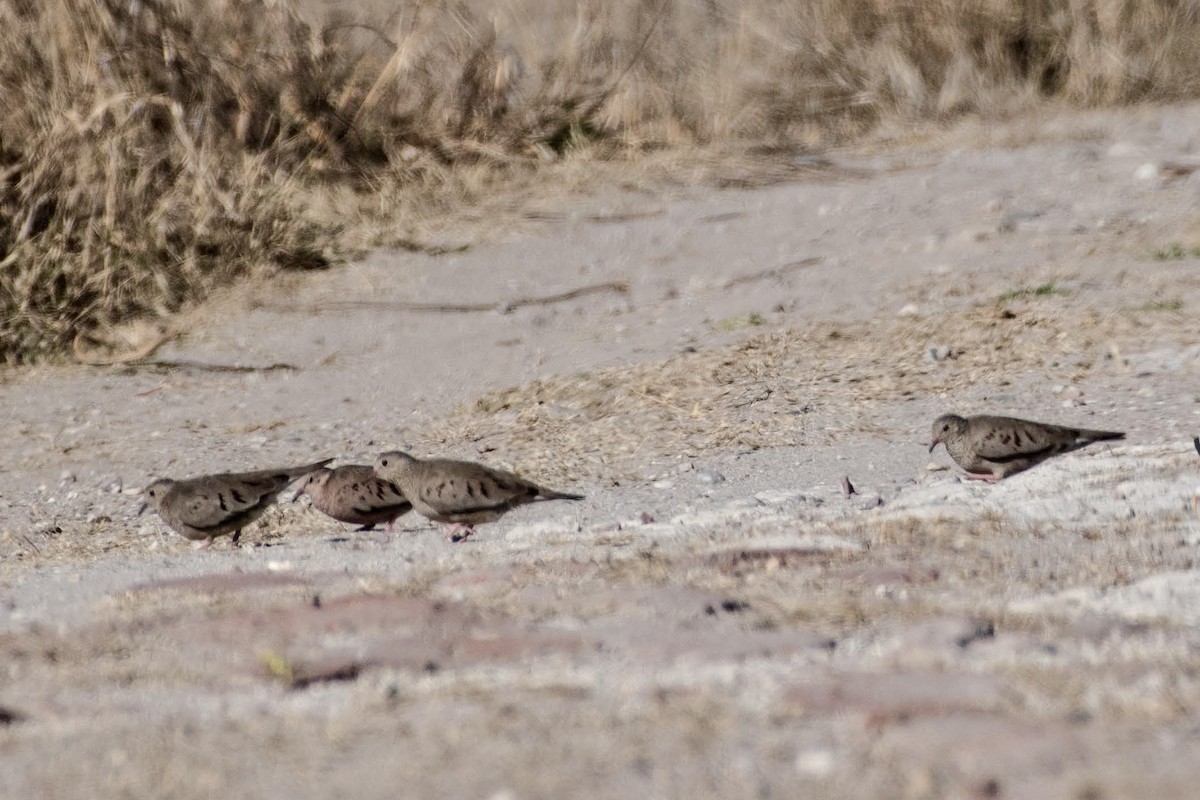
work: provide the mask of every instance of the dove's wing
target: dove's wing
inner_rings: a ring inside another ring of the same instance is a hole
[[[500,511],[536,498],[540,488],[512,474],[469,462],[437,460],[420,462],[413,481],[418,499],[438,514],[457,515],[488,511]]]
[[[979,416],[970,419],[969,437],[976,453],[987,460],[997,462],[1042,456],[1072,448],[1079,444],[1080,430],[1060,426],[1006,417]]]
[[[179,522],[200,532],[215,531],[236,528],[249,523],[259,516],[288,482],[288,477],[275,475],[263,477],[253,476],[216,476],[181,482],[164,502],[168,507],[168,514]]]

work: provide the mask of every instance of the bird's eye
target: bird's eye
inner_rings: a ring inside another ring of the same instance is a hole
[[[386,467],[389,464],[388,459],[382,459],[381,461],[381,465]]]
[[[949,428],[949,426],[950,425],[946,424],[944,425],[943,426],[943,432],[948,432]]]
[[[150,497],[154,497],[155,495],[155,490],[151,489],[147,493]]]

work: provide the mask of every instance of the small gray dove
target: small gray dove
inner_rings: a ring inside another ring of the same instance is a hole
[[[441,459],[418,459],[406,453],[395,451],[382,454],[376,459],[374,468],[377,475],[397,486],[418,513],[436,522],[454,524],[447,536],[453,541],[461,541],[474,533],[474,525],[497,520],[506,512],[520,505],[542,500],[582,500],[583,496],[546,489],[509,472],[491,468],[472,462]]]
[[[948,413],[936,419],[932,428],[933,440],[929,447],[930,453],[941,442],[953,460],[967,472],[967,478],[995,481],[1029,468],[1053,456],[1071,451],[1101,440],[1124,439],[1124,432],[1079,429],[1008,417],[984,415],[966,418]]]
[[[303,466],[241,473],[227,473],[204,476],[183,480],[158,479],[143,490],[146,500],[139,513],[151,504],[167,525],[202,548],[209,546],[215,537],[232,533],[236,542],[241,529],[255,520],[268,508],[282,490],[296,478],[328,463],[331,458]]]
[[[360,465],[345,465],[332,469],[321,467],[303,476],[293,502],[306,494],[310,496],[314,507],[335,520],[362,525],[361,531],[371,530],[377,523],[385,523],[388,531],[392,531],[394,520],[411,510],[412,505],[395,485],[377,476],[372,467]]]

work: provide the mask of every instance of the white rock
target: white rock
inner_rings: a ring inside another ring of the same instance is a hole
[[[1145,181],[1152,180],[1158,177],[1160,173],[1157,165],[1153,163],[1147,162],[1138,167],[1134,172],[1134,179]]]

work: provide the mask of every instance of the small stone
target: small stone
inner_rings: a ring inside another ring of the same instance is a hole
[[[1043,212],[1039,211],[1022,211],[1011,213],[1005,216],[997,225],[997,232],[1002,234],[1011,233],[1017,230],[1022,223],[1033,221],[1041,217]]]
[[[1158,177],[1160,173],[1158,166],[1152,162],[1147,162],[1138,167],[1134,172],[1135,179],[1145,181],[1152,180]]]
[[[815,748],[802,751],[798,753],[795,762],[795,768],[798,772],[812,776],[821,777],[828,775],[833,771],[835,764],[835,756],[831,750],[823,748]]]
[[[718,472],[708,469],[700,469],[696,471],[697,480],[706,484],[715,484],[724,482],[726,479],[724,475]]]
[[[898,316],[903,317],[912,317],[920,315],[919,308],[915,303],[910,303],[903,306],[898,312]]]
[[[75,473],[69,470],[63,470],[60,476],[60,481],[63,483],[74,483],[77,479]]]
[[[931,345],[926,348],[924,356],[927,362],[935,363],[947,360],[953,357],[953,351],[951,347],[947,345]]]
[[[926,467],[927,472],[936,472],[945,471],[949,468],[947,466],[934,462],[929,462]]]
[[[935,796],[937,789],[937,783],[933,771],[927,766],[920,766],[910,771],[906,780],[904,797],[908,800],[924,800]]]

